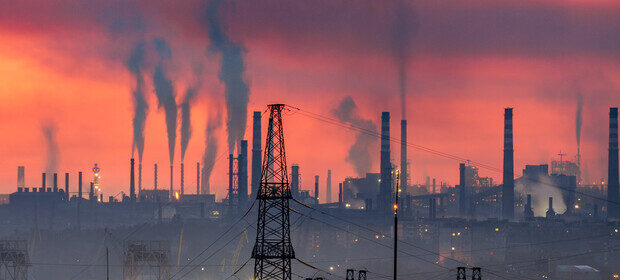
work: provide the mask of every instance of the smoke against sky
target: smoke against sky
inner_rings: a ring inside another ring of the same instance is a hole
[[[204,170],[203,172],[201,192],[204,194],[210,193],[210,187],[211,183],[210,180],[215,164],[217,154],[218,150],[218,145],[216,132],[221,125],[222,120],[221,115],[221,110],[217,108],[215,114],[209,116],[205,132],[206,136],[206,141],[202,158],[202,163]]]
[[[355,141],[348,151],[346,161],[352,165],[356,173],[360,176],[365,176],[366,173],[372,171],[373,163],[373,158],[370,153],[372,148],[376,148],[377,138],[373,134],[378,134],[377,126],[370,120],[363,119],[359,114],[357,106],[351,96],[346,96],[332,112],[340,121],[346,122],[355,127],[362,129],[367,132],[356,132]]]
[[[144,79],[142,72],[142,68],[144,67],[145,53],[145,42],[141,41],[136,43],[126,64],[128,69],[135,77],[135,87],[132,92],[132,94],[134,105],[133,128],[132,158],[135,150],[137,149],[139,161],[141,164],[143,157],[144,145],[145,141],[144,134],[145,123],[148,110],[148,105],[145,98]]]
[[[181,109],[181,161],[183,162],[188,145],[192,135],[191,112],[191,107],[199,90],[202,83],[202,74],[201,65],[196,65],[194,68],[194,81],[192,81],[186,90],[183,100],[180,105]]]
[[[177,106],[175,98],[175,94],[172,81],[171,81],[166,72],[165,64],[171,57],[171,50],[169,44],[163,39],[159,38],[154,40],[155,48],[159,56],[159,62],[155,68],[153,75],[153,83],[158,101],[159,108],[163,108],[165,115],[165,120],[167,129],[169,156],[170,164],[173,164],[176,140],[177,120]]]
[[[396,63],[397,67],[399,89],[401,110],[401,116],[403,120],[406,120],[406,111],[407,79],[408,75],[407,70],[410,57],[409,52],[410,52],[412,37],[412,32],[414,28],[412,19],[413,13],[408,3],[402,1],[398,1],[392,34],[391,42],[394,54],[394,59]]]
[[[245,67],[245,63],[243,57],[244,48],[240,45],[233,42],[227,34],[224,28],[222,20],[220,0],[214,0],[209,2],[208,6],[205,12],[211,50],[221,55],[219,78],[225,84],[225,96],[227,109],[226,113],[227,117],[228,144],[229,153],[233,153],[234,148],[245,135],[249,96],[249,89],[244,79]]]
[[[57,142],[57,135],[56,137],[57,130],[55,122],[50,119],[42,124],[41,129],[47,153],[46,154],[46,162],[45,171],[48,175],[47,180],[48,185],[51,185],[52,180],[52,174],[57,173],[58,171],[58,166],[60,161],[59,146]]]

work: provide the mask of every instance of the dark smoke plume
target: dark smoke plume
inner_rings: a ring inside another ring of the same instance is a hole
[[[370,134],[378,135],[378,130],[376,124],[359,116],[358,108],[351,96],[346,96],[337,107],[331,113],[341,121],[349,123],[353,126],[364,129],[367,132],[358,132],[354,143],[349,150],[346,159],[346,161],[352,164],[355,171],[358,175],[363,176],[372,169],[372,159],[369,150],[372,145],[377,142],[377,138]]]
[[[227,121],[228,143],[229,152],[232,153],[236,143],[243,139],[246,129],[247,111],[247,107],[249,99],[249,90],[247,85],[243,78],[245,67],[243,56],[244,48],[240,45],[232,42],[226,33],[222,25],[222,19],[219,11],[220,5],[220,0],[209,1],[206,11],[206,21],[209,34],[210,44],[210,49],[221,54],[221,65],[219,75],[220,80],[225,84],[225,95],[227,110]]]
[[[167,129],[170,163],[172,164],[174,160],[174,155],[176,138],[177,120],[177,106],[173,86],[171,81],[167,76],[165,69],[165,63],[171,56],[171,51],[167,42],[163,39],[159,38],[154,41],[156,50],[159,55],[159,63],[155,68],[153,76],[153,83],[155,88],[155,92],[158,100],[158,107],[164,109]]]
[[[57,172],[57,168],[59,163],[59,150],[58,145],[56,139],[56,126],[53,121],[49,121],[42,124],[42,131],[44,138],[46,148],[47,152],[46,166],[45,171],[48,175],[48,185],[51,185],[52,180],[52,174]]]
[[[215,116],[211,116],[208,121],[206,129],[206,140],[204,152],[202,161],[204,167],[203,182],[202,188],[206,193],[210,188],[209,180],[215,164],[216,156],[218,149],[217,135],[215,134],[217,130],[221,124],[221,113],[219,109]]]
[[[195,69],[195,80],[187,89],[183,100],[180,105],[181,109],[181,161],[183,162],[186,150],[188,146],[189,141],[192,135],[191,120],[191,105],[201,85],[201,76],[200,66]]]
[[[144,66],[145,56],[145,42],[138,42],[135,46],[126,64],[127,67],[136,78],[136,86],[132,94],[134,105],[133,130],[132,158],[137,147],[139,160],[140,164],[142,161],[145,141],[144,136],[145,121],[146,119],[148,109],[148,105],[145,99],[144,88],[144,79],[142,73],[142,67]]]
[[[577,101],[576,116],[575,129],[576,135],[576,139],[578,150],[580,147],[581,137],[582,119],[583,99],[583,95],[582,97],[581,91],[577,91]]]
[[[402,120],[406,119],[406,104],[407,82],[407,69],[409,58],[409,53],[411,45],[411,37],[413,29],[413,22],[409,17],[412,13],[412,9],[407,4],[400,0],[396,6],[397,12],[391,35],[391,42],[393,54],[397,65],[398,76],[401,108]]]

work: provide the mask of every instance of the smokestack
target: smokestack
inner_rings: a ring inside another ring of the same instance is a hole
[[[96,199],[94,192],[94,183],[92,182],[90,182],[89,196],[89,200],[92,201]]]
[[[465,165],[464,163],[460,163],[459,166],[459,214],[462,218],[463,217],[467,216],[468,203],[467,202],[467,192],[468,192],[466,184]]]
[[[531,194],[527,194],[527,202],[525,206],[524,212],[524,216],[525,220],[529,220],[533,219],[534,215],[531,202]]]
[[[157,176],[158,178],[157,164],[154,164],[154,190],[157,190]]]
[[[200,164],[201,163],[197,162],[197,170],[196,168],[197,173],[196,176],[197,174],[196,191],[196,195],[199,195],[200,193]]]
[[[407,120],[401,120],[401,145],[400,174],[400,178],[401,180],[400,185],[402,190],[406,195],[407,191],[408,176],[407,167]]]
[[[65,173],[65,193],[67,200],[68,203],[70,197],[69,194],[69,173]]]
[[[436,211],[435,206],[436,208],[436,202],[435,198],[430,198],[429,201],[429,218],[431,219],[435,219],[436,217]],[[406,201],[408,202],[411,200],[409,199]]]
[[[82,172],[79,172],[78,175],[78,199],[82,199],[83,195],[82,188]]]
[[[233,189],[233,175],[234,177],[233,170],[234,161],[233,154],[229,154],[229,162],[228,177],[229,181],[228,184],[228,189],[229,205],[233,205],[234,194]]]
[[[299,194],[299,166],[297,165],[292,165],[291,168],[291,191],[293,198],[297,198],[297,197]]]
[[[23,189],[25,186],[25,167],[23,166],[18,166],[17,183],[17,187]]]
[[[143,163],[139,162],[138,167],[138,193],[140,193],[142,189],[142,164]]]
[[[135,187],[135,163],[134,158],[131,158],[130,163],[130,201],[135,202],[136,198]]]
[[[252,155],[252,173],[251,190],[252,196],[256,196],[260,185],[261,175],[261,157],[262,153],[261,144],[261,111],[254,111],[253,116],[253,135],[252,142],[253,140]],[[296,193],[293,191],[293,195],[295,198]]]
[[[180,171],[181,171],[180,175],[181,179],[180,184],[180,194],[183,195],[184,193],[184,164],[182,161]]]
[[[436,193],[436,180],[434,177],[432,180],[432,193]]]
[[[317,200],[317,204],[319,204],[319,175],[315,175],[315,188],[314,192],[316,200]]]
[[[509,220],[514,218],[514,162],[513,139],[513,115],[512,108],[505,108],[504,125],[505,126],[504,133],[504,149],[503,172],[502,201],[502,217]]]
[[[610,108],[609,135],[609,144],[608,167],[608,188],[607,192],[608,208],[608,218],[620,218],[619,191],[620,186],[619,179],[619,162],[618,139],[618,108],[615,107]]]
[[[328,170],[327,176],[326,189],[326,203],[332,203],[331,194],[331,170]]]
[[[57,173],[54,173],[53,176],[53,192],[58,192],[58,188]]]
[[[390,112],[382,112],[381,137],[380,168],[380,194],[379,207],[384,211],[390,211],[391,207],[392,195],[392,180],[390,156]]]
[[[553,208],[553,197],[549,197],[549,204],[548,209],[546,213],[546,217],[549,218],[553,218],[555,215],[556,214]]]
[[[339,189],[338,198],[339,208],[342,208],[343,204],[342,183],[339,183]],[[367,207],[368,209],[368,204]]]
[[[173,184],[173,166],[171,163],[170,168],[170,184],[169,193],[170,199],[171,201],[174,197]]]
[[[247,162],[247,140],[240,140],[240,149],[238,157],[238,187],[239,201],[239,205],[245,205],[248,200],[248,175],[247,171],[248,167]]]
[[[45,192],[46,188],[46,173],[42,173],[42,186],[40,192]]]

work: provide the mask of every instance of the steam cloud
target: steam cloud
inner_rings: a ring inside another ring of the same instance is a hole
[[[372,159],[369,152],[370,146],[377,142],[377,138],[368,134],[378,134],[378,130],[376,125],[372,121],[364,119],[358,115],[358,108],[351,96],[346,96],[337,107],[331,113],[341,121],[349,123],[352,126],[358,127],[368,131],[368,133],[360,132],[357,135],[354,143],[349,150],[345,160],[353,165],[354,170],[358,175],[363,176],[372,169]]]
[[[564,213],[566,210],[566,205],[563,198],[562,190],[554,186],[553,182],[546,175],[532,180],[525,184],[521,181],[516,181],[515,190],[523,195],[530,194],[532,195],[532,204],[534,215],[538,217],[544,217],[548,208],[548,198],[553,196],[553,208],[556,213]]]
[[[190,85],[187,89],[183,100],[180,105],[181,109],[181,161],[184,161],[185,153],[192,135],[191,120],[191,106],[199,89],[201,85],[201,72],[199,67],[195,69],[195,75],[196,81]]]
[[[202,180],[202,184],[201,188],[203,194],[209,194],[209,182],[210,178],[215,162],[217,152],[218,148],[217,140],[215,132],[220,127],[221,123],[221,112],[218,110],[217,114],[209,118],[206,129],[206,143],[204,152],[202,160],[204,168]]]
[[[137,147],[138,152],[139,162],[142,162],[145,141],[144,136],[145,121],[146,119],[148,109],[148,105],[145,99],[144,88],[144,79],[142,75],[142,67],[144,66],[145,48],[145,43],[142,41],[135,45],[133,50],[126,64],[127,67],[136,78],[136,87],[132,93],[134,104],[133,131],[132,158]]]
[[[163,39],[159,38],[154,40],[155,48],[159,56],[159,63],[156,67],[153,76],[153,83],[155,88],[155,92],[158,100],[158,107],[164,109],[167,129],[170,165],[172,164],[174,159],[175,144],[176,140],[177,118],[177,106],[173,86],[171,81],[167,76],[164,63],[171,57],[171,51],[167,42]]]
[[[59,161],[59,150],[58,145],[56,139],[56,127],[55,122],[49,121],[42,124],[42,131],[44,138],[47,152],[46,171],[45,171],[48,175],[47,177],[48,181],[48,185],[50,185],[52,180],[53,180],[51,174],[56,173]]]
[[[396,61],[398,73],[400,97],[402,119],[406,119],[406,104],[407,82],[407,69],[409,58],[409,50],[411,46],[411,34],[413,30],[413,23],[408,16],[412,14],[411,7],[410,7],[402,1],[398,1],[396,17],[392,31],[391,42],[393,54]]]
[[[246,129],[247,111],[247,107],[249,99],[249,89],[243,78],[245,67],[242,53],[244,52],[243,46],[232,42],[224,30],[222,24],[222,19],[219,12],[220,0],[209,1],[206,11],[206,21],[209,34],[210,44],[210,49],[221,54],[221,65],[219,75],[220,80],[225,84],[225,95],[227,110],[227,118],[228,148],[230,153],[233,153],[235,144],[242,140]]]

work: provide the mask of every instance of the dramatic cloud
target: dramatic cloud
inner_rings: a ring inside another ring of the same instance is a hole
[[[154,41],[156,50],[159,55],[159,63],[155,68],[153,76],[153,83],[155,88],[155,92],[158,100],[158,107],[164,109],[168,138],[169,154],[170,164],[172,164],[174,160],[174,155],[176,139],[177,119],[177,106],[172,81],[167,76],[165,65],[166,61],[171,58],[171,51],[167,42],[163,39],[159,38]]]
[[[227,113],[228,147],[229,153],[233,153],[235,145],[243,139],[246,129],[247,113],[247,109],[249,98],[249,90],[243,76],[245,71],[245,65],[243,57],[244,48],[240,45],[233,42],[231,40],[223,28],[222,17],[220,13],[220,0],[209,1],[206,11],[206,21],[209,33],[210,44],[210,48],[214,51],[221,54],[221,64],[219,77],[225,86],[225,94],[227,109]]]
[[[346,96],[332,112],[340,121],[349,123],[351,126],[364,131],[357,133],[354,144],[349,149],[346,161],[352,164],[355,171],[358,175],[363,176],[372,170],[372,158],[370,154],[370,150],[373,144],[377,142],[377,136],[378,132],[377,127],[372,121],[364,119],[359,115],[358,108],[351,96]]]

